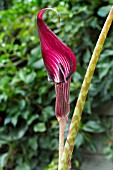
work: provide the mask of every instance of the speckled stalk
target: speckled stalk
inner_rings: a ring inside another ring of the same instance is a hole
[[[71,160],[73,150],[74,146],[74,142],[76,138],[77,133],[80,121],[82,112],[84,106],[88,91],[93,75],[96,65],[97,62],[101,51],[105,40],[109,29],[113,20],[113,7],[112,7],[104,25],[98,40],[92,56],[86,73],[81,89],[79,95],[75,109],[73,114],[72,121],[71,121],[69,133],[67,137],[67,141],[66,141],[61,161],[59,170],[68,170],[69,163],[69,159]]]
[[[60,166],[60,162],[61,162],[62,155],[64,148],[64,135],[66,123],[66,118],[64,117],[62,117],[59,122],[59,157],[58,170],[59,170]]]

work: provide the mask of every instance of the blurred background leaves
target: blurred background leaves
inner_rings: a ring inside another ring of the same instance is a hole
[[[61,15],[61,20],[60,27],[58,30],[57,16],[52,11],[48,11],[44,16],[44,19],[49,26],[62,40],[65,43],[70,47],[77,57],[77,70],[72,77],[70,103],[71,103],[71,111],[69,121],[70,121],[81,85],[92,53],[104,22],[113,2],[112,0],[93,1],[87,0],[65,0],[61,1],[57,0],[16,0],[7,1],[5,0],[0,0],[0,50],[0,170],[50,170],[57,170],[58,146],[58,125],[54,111],[55,100],[54,83],[50,83],[47,81],[47,77],[41,54],[40,45],[36,23],[36,17],[39,10],[46,7],[51,7],[56,9]],[[74,169],[79,169],[82,162],[82,157],[81,150],[96,152],[97,150],[98,141],[97,136],[102,136],[102,142],[105,146],[103,151],[107,158],[113,161],[113,141],[112,114],[109,114],[109,109],[112,104],[113,98],[113,29],[113,25],[110,30],[107,38],[97,66],[86,102],[78,136],[75,142],[75,150],[72,161]],[[101,108],[111,101],[110,107],[106,106],[106,111],[98,111],[98,108]]]

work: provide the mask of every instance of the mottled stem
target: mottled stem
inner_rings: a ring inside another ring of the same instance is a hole
[[[59,122],[59,157],[58,170],[59,170],[61,160],[63,151],[64,149],[64,135],[66,123],[66,118],[64,117],[62,117]]]
[[[67,139],[62,156],[62,161],[61,159],[59,170],[68,170],[68,169],[69,155],[70,157],[70,161],[71,159],[74,146],[74,143],[77,133],[80,121],[82,112],[84,106],[88,91],[92,78],[96,65],[97,62],[101,51],[105,40],[109,29],[113,20],[113,6],[107,18],[100,35],[95,48],[92,56],[83,82],[79,95],[77,102],[72,119],[70,126],[69,135],[68,133]],[[71,146],[71,151],[70,149]]]

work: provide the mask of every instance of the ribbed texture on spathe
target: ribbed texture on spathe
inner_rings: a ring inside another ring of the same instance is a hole
[[[48,75],[48,80],[56,83],[60,83],[65,81],[73,74],[76,69],[76,58],[70,48],[65,45],[49,28],[46,24],[42,19],[44,12],[49,9],[46,8],[46,9],[41,10],[38,14],[37,19],[37,23],[40,40],[41,47],[42,53],[42,55],[44,62]]]
[[[56,109],[55,107],[56,111],[56,116],[59,121],[61,117],[65,117],[69,114],[70,110],[69,98],[70,94],[70,88],[71,76],[66,82],[60,83],[55,83],[56,97]]]

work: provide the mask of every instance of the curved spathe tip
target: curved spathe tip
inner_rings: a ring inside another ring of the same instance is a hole
[[[58,23],[60,27],[60,15],[55,9],[51,8],[45,8],[43,9],[38,13],[37,18],[38,19],[42,19],[43,17],[43,13],[44,15],[45,11],[50,10],[54,11],[58,16]]]

